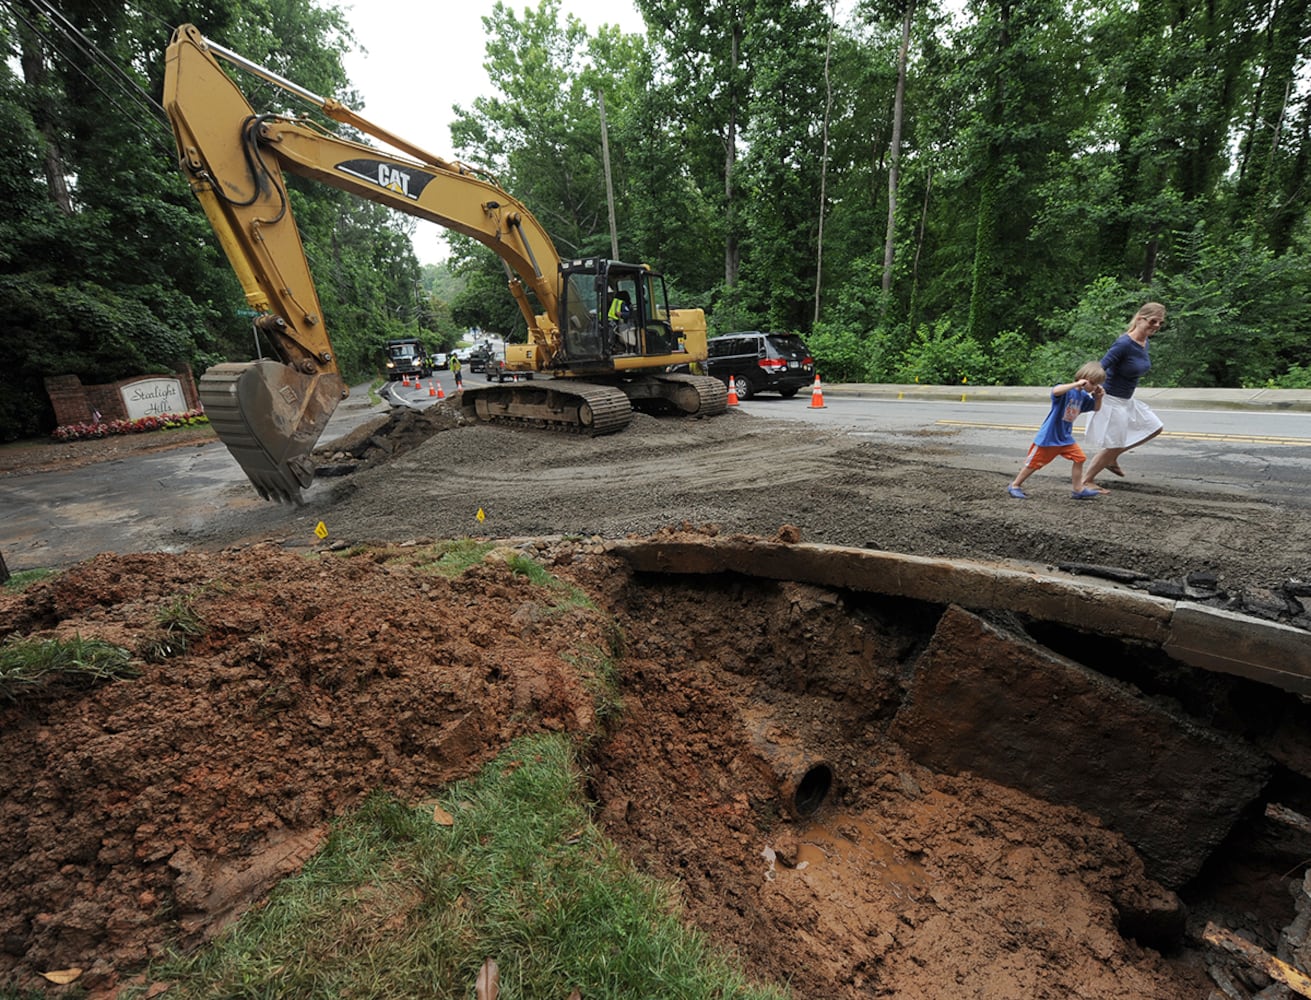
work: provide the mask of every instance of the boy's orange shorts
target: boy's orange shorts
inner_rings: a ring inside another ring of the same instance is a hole
[[[1034,470],[1040,469],[1058,457],[1064,457],[1076,464],[1086,462],[1086,455],[1078,443],[1062,446],[1040,446],[1035,444],[1031,445],[1023,465]]]

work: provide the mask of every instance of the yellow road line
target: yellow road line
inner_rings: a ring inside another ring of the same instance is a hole
[[[1297,437],[1230,434],[1207,432],[1178,432],[1166,430],[1160,436],[1177,439],[1186,440],[1300,446],[1311,446],[1311,438]],[[1033,424],[1017,425],[949,420],[938,420],[935,424],[983,429],[991,429],[1015,431],[1035,431]],[[1085,430],[1081,427],[1076,427],[1075,432],[1080,435]]]

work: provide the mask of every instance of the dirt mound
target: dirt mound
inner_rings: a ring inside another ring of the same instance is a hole
[[[471,773],[515,736],[531,727],[587,733],[594,716],[578,670],[560,658],[583,642],[604,649],[611,625],[603,616],[574,610],[548,614],[530,585],[493,557],[452,580],[408,563],[414,552],[382,552],[314,567],[304,557],[262,545],[212,556],[100,556],[19,596],[0,596],[0,634],[98,638],[149,654],[182,604],[199,618],[203,634],[172,633],[174,655],[146,664],[143,676],[76,695],[65,692],[4,705],[0,712],[3,805],[0,809],[0,979],[73,966],[88,969],[81,985],[102,990],[175,939],[189,945],[207,937],[313,851],[329,820],[379,786],[406,798]]]
[[[466,423],[458,405],[447,399],[423,409],[397,408],[371,418],[345,435],[313,451],[316,477],[330,477],[344,475],[381,464],[403,455],[422,444],[435,434],[458,427]]]

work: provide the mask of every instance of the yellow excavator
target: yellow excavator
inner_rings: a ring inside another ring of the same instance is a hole
[[[311,452],[338,403],[350,393],[340,373],[287,194],[283,171],[307,177],[472,237],[497,252],[506,268],[509,288],[527,322],[527,343],[506,346],[505,370],[551,377],[465,388],[459,404],[470,419],[561,429],[593,436],[621,431],[635,408],[702,416],[725,412],[727,388],[714,377],[670,373],[668,368],[706,359],[706,323],[701,309],[670,310],[662,276],[645,266],[598,258],[562,261],[546,231],[527,208],[475,168],[441,159],[368,121],[336,100],[324,99],[203,37],[194,25],[184,25],[174,32],[166,56],[164,105],[173,127],[181,165],[257,315],[253,325],[277,358],[215,365],[199,380],[200,399],[219,436],[265,499],[298,502],[315,475]],[[341,137],[310,120],[256,113],[219,58],[294,94],[317,107],[323,114],[387,145],[394,153]]]

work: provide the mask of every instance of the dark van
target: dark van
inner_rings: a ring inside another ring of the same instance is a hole
[[[725,334],[708,339],[708,357],[703,366],[707,373],[728,385],[732,378],[738,399],[746,400],[761,392],[776,392],[785,398],[792,398],[802,389],[812,386],[815,374],[813,357],[801,338],[794,334],[750,331]]]

